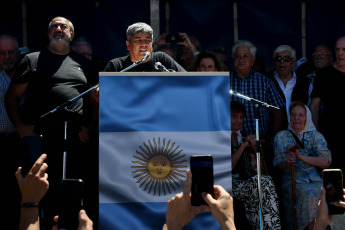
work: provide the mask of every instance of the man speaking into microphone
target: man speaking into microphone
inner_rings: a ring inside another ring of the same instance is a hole
[[[115,58],[109,61],[106,66],[104,70],[106,72],[151,72],[162,71],[161,68],[155,68],[155,64],[158,62],[164,67],[172,72],[186,72],[186,70],[181,66],[172,58],[164,52],[152,52],[153,30],[148,24],[142,22],[138,22],[133,24],[129,26],[126,33],[127,37],[126,44],[129,55],[122,57]]]

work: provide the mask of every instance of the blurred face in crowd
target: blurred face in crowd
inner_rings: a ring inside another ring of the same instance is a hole
[[[84,56],[90,60],[92,60],[92,50],[90,46],[86,44],[76,44],[74,47],[74,51]]]
[[[152,49],[153,51],[152,44],[152,38],[150,34],[148,33],[141,33],[141,32],[133,35],[131,41],[126,41],[127,49],[129,51],[132,63],[138,61],[142,59],[146,51],[149,51],[152,55]]]
[[[237,131],[241,130],[243,124],[244,116],[243,112],[239,111],[231,111],[231,130],[233,131]]]
[[[200,72],[217,72],[217,68],[215,66],[215,61],[211,58],[203,58],[202,60],[201,58],[199,65],[197,67],[197,71]]]
[[[290,122],[292,129],[296,131],[296,132],[300,132],[304,129],[306,121],[306,108],[301,105],[295,105],[291,110],[290,118]]]
[[[15,68],[16,61],[18,60],[20,53],[17,42],[14,40],[8,37],[2,37],[4,38],[0,38],[0,69],[4,69],[6,71],[11,70]]]
[[[255,57],[252,57],[249,47],[238,47],[234,53],[233,57],[234,67],[235,71],[240,75],[245,76],[251,71],[252,66],[253,66],[255,61]]]
[[[345,37],[343,37],[339,39],[338,40],[336,43],[335,52],[337,60],[337,65],[338,67],[342,67],[342,69],[345,69]]]
[[[331,64],[333,60],[330,50],[326,47],[322,46],[317,46],[316,48],[315,46],[314,52],[312,55],[312,60],[316,69],[321,69],[331,65]]]
[[[74,36],[74,34],[71,30],[70,25],[68,20],[62,17],[57,17],[52,20],[52,21],[48,30],[48,37],[50,42],[49,44],[49,48],[54,50],[59,49],[65,49],[70,47],[70,43],[72,40]]]
[[[296,62],[296,60],[292,59],[290,51],[284,51],[276,54],[274,62],[275,62],[275,68],[280,78],[281,77],[286,77],[290,75],[294,69]]]

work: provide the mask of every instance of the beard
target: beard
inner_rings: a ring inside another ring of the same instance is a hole
[[[70,42],[71,36],[70,34],[66,34],[66,35],[62,37],[60,36],[56,36],[54,35],[50,37],[49,46],[52,49],[56,51],[64,51],[70,48]]]
[[[64,38],[58,37],[53,37],[50,41],[50,46],[68,47],[70,43],[70,40],[65,37]]]

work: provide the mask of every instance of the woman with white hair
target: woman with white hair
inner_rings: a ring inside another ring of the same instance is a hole
[[[281,169],[282,173],[282,191],[286,222],[288,229],[293,229],[293,210],[296,206],[296,222],[298,230],[312,229],[317,213],[317,206],[320,195],[320,188],[323,184],[322,179],[317,170],[317,167],[322,168],[328,168],[331,162],[331,153],[328,148],[326,140],[321,133],[317,131],[312,121],[311,113],[308,107],[300,101],[295,101],[290,104],[288,122],[289,120],[288,130],[281,131],[275,136],[274,143],[274,155],[273,165]],[[292,183],[295,183],[295,205],[293,204],[292,193]],[[293,171],[295,182],[293,182],[291,177]]]

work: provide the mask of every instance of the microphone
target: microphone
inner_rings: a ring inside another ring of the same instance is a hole
[[[164,72],[170,72],[166,67],[159,62],[156,62],[154,66],[156,70],[158,70]]]
[[[150,52],[148,51],[146,51],[142,59],[141,59],[139,63],[143,63],[147,61],[151,56]]]
[[[125,72],[131,69],[136,66],[145,62],[151,57],[151,55],[149,51],[146,51],[142,59],[138,61],[134,62],[134,63],[122,70],[119,72]]]

